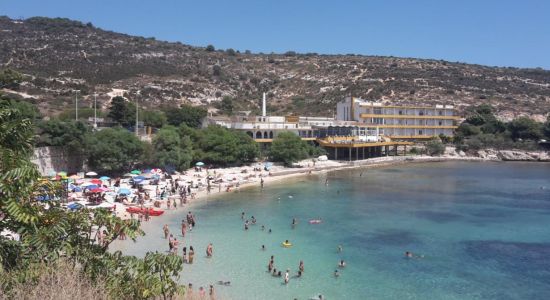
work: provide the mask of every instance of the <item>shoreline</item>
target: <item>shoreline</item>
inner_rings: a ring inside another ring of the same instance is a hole
[[[171,211],[191,208],[203,204],[209,200],[213,199],[217,199],[227,194],[243,189],[260,186],[260,178],[264,178],[264,184],[268,184],[278,182],[297,177],[324,173],[334,171],[358,169],[362,168],[366,169],[416,163],[429,163],[455,161],[478,162],[507,162],[507,160],[469,156],[421,156],[393,156],[373,158],[357,161],[331,161],[317,162],[315,166],[311,166],[311,160],[306,160],[298,163],[305,166],[292,168],[278,166],[278,170],[270,172],[265,171],[261,171],[259,176],[255,176],[249,181],[243,183],[239,183],[238,187],[233,183],[229,185],[232,187],[228,192],[223,188],[212,188],[209,194],[205,186],[194,191],[195,195],[194,199],[190,199],[186,205],[166,210],[164,208],[164,200],[161,206],[165,211]],[[126,210],[126,205],[117,206],[117,215],[124,219],[130,217]],[[224,168],[212,169],[209,171],[223,172]],[[252,166],[243,166],[242,168],[249,168]],[[162,215],[157,218],[162,219]]]

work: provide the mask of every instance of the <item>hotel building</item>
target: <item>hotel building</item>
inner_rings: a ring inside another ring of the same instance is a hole
[[[347,97],[344,101],[337,103],[337,115],[336,119],[342,121],[354,121],[360,124],[378,127],[380,130],[380,134],[393,139],[428,139],[442,134],[446,136],[453,136],[454,131],[457,127],[456,122],[461,118],[456,115],[456,111],[453,106],[447,105],[425,106],[405,106],[385,105],[381,103],[367,101],[362,99],[351,97]]]

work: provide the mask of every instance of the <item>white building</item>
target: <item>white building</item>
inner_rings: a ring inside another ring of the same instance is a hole
[[[369,126],[376,126],[380,129],[381,134],[395,139],[415,139],[430,138],[442,134],[448,136],[453,136],[454,129],[457,129],[456,122],[459,118],[456,114],[454,107],[449,105],[423,106],[408,106],[386,105],[380,103],[367,101],[362,99],[351,97],[347,97],[344,101],[337,103],[337,120],[348,121],[354,121]]]

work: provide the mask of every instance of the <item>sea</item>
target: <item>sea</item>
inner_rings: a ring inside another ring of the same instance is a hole
[[[393,166],[370,169],[341,170],[292,178],[284,181],[266,184],[263,190],[258,186],[211,197],[200,203],[184,209],[173,210],[144,224],[146,235],[134,243],[127,241],[117,243],[114,249],[129,255],[143,256],[148,251],[167,252],[169,243],[163,237],[162,227],[165,223],[180,241],[180,254],[183,246],[193,246],[196,254],[194,264],[185,264],[179,278],[182,284],[192,283],[195,295],[200,287],[214,286],[216,299],[317,299],[321,295],[326,299],[550,299],[550,164],[543,163],[489,162],[440,162]],[[180,234],[180,223],[190,209],[197,217],[196,227],[183,238]],[[275,269],[290,273],[289,284],[267,272],[267,265],[273,254]],[[241,213],[250,220],[253,216],[258,222],[245,231]],[[213,243],[213,258],[206,258],[206,246]],[[301,277],[296,277],[300,260],[304,262],[305,269]],[[282,247],[284,240],[291,242],[292,247]],[[337,267],[341,259],[345,261],[346,268]],[[406,251],[413,253],[413,258],[404,257]],[[314,219],[323,220],[318,224],[309,224]],[[290,226],[294,217],[298,225]]]

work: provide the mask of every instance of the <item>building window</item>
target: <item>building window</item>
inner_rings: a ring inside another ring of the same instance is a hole
[[[440,110],[439,113],[440,116],[443,115],[443,111]]]
[[[259,130],[256,134],[256,139],[261,139],[262,138],[262,134]]]
[[[399,110],[398,114],[401,115],[403,114],[401,110]]]
[[[269,136],[269,138],[273,139],[273,131],[270,131]]]
[[[423,131],[421,130],[419,130],[418,133],[419,135],[423,135]]]
[[[440,121],[438,123],[440,127],[442,125],[442,121]]]

